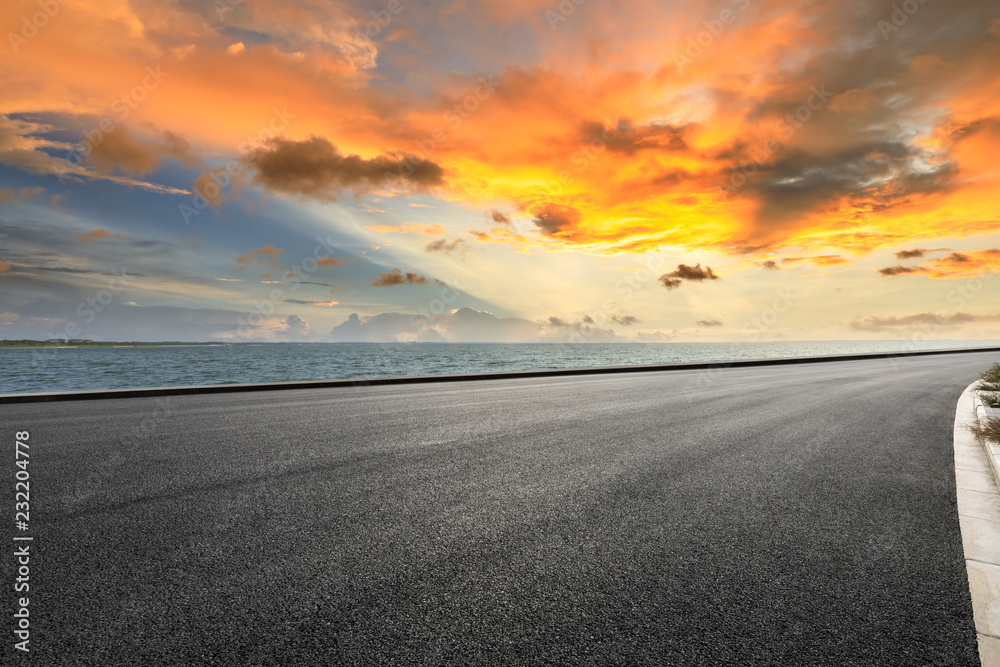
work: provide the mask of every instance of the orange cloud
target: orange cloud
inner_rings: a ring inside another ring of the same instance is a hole
[[[435,223],[431,225],[425,224],[407,224],[395,226],[385,225],[379,225],[367,226],[367,229],[382,233],[415,233],[427,236],[442,236],[447,234],[447,230],[443,225]]]
[[[400,269],[394,267],[393,271],[380,273],[378,276],[370,285],[375,287],[388,286],[392,286],[408,284],[413,285],[423,285],[428,283],[427,278],[412,272],[403,273]]]
[[[781,260],[781,264],[794,264],[806,261],[810,262],[817,266],[823,267],[828,266],[835,266],[850,263],[850,260],[844,258],[838,255],[819,255],[821,256],[803,257],[788,257]]]
[[[248,266],[255,264],[267,267],[276,270],[284,269],[283,265],[278,264],[277,262],[284,250],[280,248],[276,248],[270,245],[265,246],[247,252],[233,259],[239,265],[232,270],[235,273],[239,273]]]
[[[103,229],[97,229],[84,234],[77,234],[72,237],[84,243],[89,243],[101,239],[109,238],[110,239],[124,239],[123,235],[119,234],[112,234],[108,231]]]
[[[432,188],[443,198],[481,209],[500,205],[533,221],[525,246],[611,254],[669,247],[763,256],[788,251],[833,257],[945,237],[962,238],[995,231],[1000,189],[994,158],[1000,148],[1000,70],[1000,44],[988,1],[960,0],[948,6],[921,5],[921,30],[914,24],[882,40],[874,28],[886,7],[821,3],[806,9],[776,0],[725,3],[733,18],[717,31],[705,32],[719,10],[699,3],[670,5],[644,0],[613,8],[592,4],[563,9],[546,0],[454,4],[422,10],[424,19],[365,31],[370,15],[320,0],[260,0],[220,13],[186,4],[71,2],[25,46],[0,52],[1,115],[47,111],[90,129],[109,119],[117,126],[87,159],[93,174],[134,185],[124,173],[153,179],[168,152],[144,127],[171,130],[205,155],[243,158],[260,187],[330,202],[347,190],[360,197],[377,190],[391,196]],[[81,173],[57,156],[69,149],[24,120],[16,132],[0,133],[0,162],[35,173]],[[432,42],[440,52],[461,57],[471,41],[485,72],[458,74],[412,45]],[[535,49],[513,61],[499,25],[536,39]],[[34,0],[11,0],[11,17],[38,11]],[[154,82],[144,64],[155,63],[162,75]]]
[[[953,252],[943,257],[912,266],[897,265],[880,269],[879,273],[884,276],[894,276],[920,274],[937,279],[966,278],[985,275],[986,273],[1000,271],[1000,249],[986,249],[981,251]]]
[[[26,200],[45,192],[44,188],[40,187],[31,188],[25,187],[15,192],[5,189],[0,189],[0,203],[14,203]]]

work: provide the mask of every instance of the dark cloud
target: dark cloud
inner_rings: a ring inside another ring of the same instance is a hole
[[[618,314],[610,316],[612,322],[621,326],[631,326],[640,323],[640,321],[636,316],[628,315],[616,315]],[[585,316],[584,321],[586,323],[591,323],[589,316]]]
[[[535,209],[533,222],[542,232],[549,236],[566,235],[578,226],[582,217],[579,211],[571,207],[550,203]]]
[[[465,247],[465,240],[459,238],[451,241],[441,239],[425,244],[425,248],[427,252],[442,252],[450,254]]]
[[[700,263],[692,267],[684,264],[680,264],[675,271],[661,275],[659,280],[667,290],[671,290],[681,286],[683,281],[702,282],[706,280],[717,280],[721,279],[711,268],[706,266],[703,270]]]
[[[922,258],[928,250],[921,248],[916,248],[916,249],[900,251],[894,254],[898,260],[902,260],[916,258]]]
[[[510,227],[512,226],[512,222],[510,216],[497,209],[492,209],[486,213],[487,218],[491,220],[495,224]]]
[[[666,124],[652,124],[636,127],[630,121],[622,120],[614,127],[608,127],[596,122],[586,122],[581,126],[580,137],[581,143],[593,147],[597,150],[606,150],[632,155],[641,150],[654,150],[683,151],[689,149],[684,139],[685,127]]]
[[[251,151],[245,160],[255,171],[254,182],[281,192],[335,202],[344,190],[349,190],[358,196],[387,185],[401,184],[423,189],[443,184],[444,171],[439,165],[412,155],[401,153],[392,153],[368,159],[355,155],[344,156],[330,141],[322,137],[312,136],[304,141],[295,141],[281,137],[268,140],[265,146]]]
[[[98,172],[107,174],[117,170],[123,173],[135,175],[144,175],[154,170],[160,162],[160,149],[155,145],[142,141],[135,137],[127,127],[119,126],[111,132],[103,135],[99,141],[89,144],[90,150],[86,157],[88,163]]]
[[[184,137],[168,130],[159,136],[139,138],[125,125],[119,125],[109,133],[102,133],[88,137],[85,133],[86,161],[100,174],[110,174],[116,171],[125,174],[142,176],[155,170],[165,158],[173,158],[190,168],[202,161],[190,153],[190,145]]]
[[[667,274],[660,276],[659,280],[668,291],[680,287],[682,283],[682,280],[674,278],[670,278]]]
[[[878,271],[882,276],[894,276],[904,274],[921,273],[926,271],[926,269],[919,267],[908,267],[900,265],[888,267],[883,268]]]
[[[427,278],[412,272],[403,273],[400,269],[395,268],[390,272],[382,272],[369,286],[392,286],[409,284],[410,285],[423,285],[428,283]]]
[[[719,327],[723,326],[723,322],[716,320],[697,320],[696,325],[702,327]]]
[[[774,260],[767,260],[759,263],[758,265],[766,270],[780,270],[777,264]]]

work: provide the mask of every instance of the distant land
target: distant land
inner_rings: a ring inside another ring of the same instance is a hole
[[[16,340],[5,340],[0,340],[0,348],[29,348],[44,347],[65,348],[88,347],[136,347],[141,346],[145,347],[168,346],[198,346],[223,345],[223,343],[171,342],[108,341],[95,341],[88,339],[55,339],[43,341],[26,339]]]

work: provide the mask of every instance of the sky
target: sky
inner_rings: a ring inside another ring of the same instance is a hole
[[[1000,5],[992,0],[819,1],[401,0],[7,0],[0,16],[0,339],[76,338],[158,341],[723,341],[857,339],[997,339],[1000,309]]]

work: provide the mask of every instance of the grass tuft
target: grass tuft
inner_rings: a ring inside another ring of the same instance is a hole
[[[989,369],[982,373],[980,377],[983,382],[994,384],[1000,383],[1000,363],[994,363]]]
[[[981,391],[996,392],[1000,392],[1000,383],[982,382],[976,386],[975,389]]]
[[[989,407],[994,408],[1000,407],[1000,394],[995,393],[991,394],[982,394],[981,396],[983,403]]]
[[[1000,418],[994,417],[989,417],[970,427],[970,429],[977,438],[988,440],[996,444],[1000,444]]]

